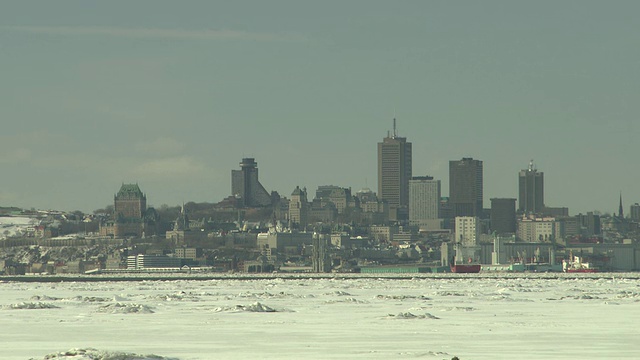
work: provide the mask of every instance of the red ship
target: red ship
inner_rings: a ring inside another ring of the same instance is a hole
[[[599,269],[593,268],[589,262],[583,262],[581,257],[577,256],[572,256],[572,259],[568,261],[563,260],[563,271],[567,273],[597,273]]]
[[[456,259],[457,258],[453,257],[450,264],[450,269],[452,273],[479,273],[481,270],[481,265],[479,264],[472,264],[471,262],[471,258],[468,259],[469,263],[467,264],[456,264]]]
[[[591,268],[587,268],[583,269],[567,269],[566,272],[569,273],[597,273],[598,271],[597,269]]]
[[[456,264],[450,266],[450,269],[452,273],[479,273],[481,269],[481,265],[479,264]]]

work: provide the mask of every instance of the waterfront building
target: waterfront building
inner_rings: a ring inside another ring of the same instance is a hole
[[[497,234],[514,234],[516,231],[516,198],[491,198],[490,226],[491,232],[495,232]]]
[[[483,162],[472,158],[463,158],[460,160],[449,161],[449,185],[450,190],[449,203],[453,217],[465,216],[480,217],[483,211]]]
[[[389,206],[391,220],[402,220],[408,218],[407,214],[409,201],[409,181],[412,175],[412,144],[404,137],[398,137],[396,129],[396,122],[394,118],[393,135],[388,134],[378,145],[378,194],[381,200],[387,202]]]
[[[519,212],[529,214],[539,214],[543,212],[544,206],[544,172],[538,172],[534,165],[533,160],[531,160],[527,169],[519,171]]]
[[[139,270],[159,268],[179,268],[181,265],[181,259],[175,257],[171,257],[164,255],[152,255],[138,254],[140,255],[127,256],[127,270]]]
[[[184,247],[177,247],[174,252],[174,256],[177,258],[182,259],[186,259],[190,260],[195,261],[199,258],[202,257],[202,248]]]
[[[267,233],[261,233],[257,235],[257,246],[259,250],[269,249],[272,255],[279,254],[288,254],[292,255],[295,254],[299,255],[303,247],[312,245],[313,239],[313,233],[309,232],[269,232]]]
[[[329,236],[324,234],[314,233],[312,239],[312,253],[311,257],[312,261],[312,271],[319,273],[325,273],[330,272],[331,268],[331,261],[328,250]]]
[[[409,182],[409,221],[411,225],[422,225],[428,220],[440,219],[440,211],[441,185],[440,180],[435,180],[429,176],[413,177]]]
[[[272,202],[271,196],[259,181],[257,163],[254,158],[243,158],[240,164],[241,170],[232,170],[232,195],[238,197],[242,206],[247,207],[261,207],[270,206]]]

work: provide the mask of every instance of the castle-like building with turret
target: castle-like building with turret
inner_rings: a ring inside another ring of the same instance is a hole
[[[137,184],[122,184],[121,188],[114,196],[114,211],[112,219],[101,224],[100,227],[100,235],[105,236],[111,236],[115,238],[122,237],[142,237],[155,234],[155,224],[157,221],[157,214],[153,208],[147,208],[146,197]]]

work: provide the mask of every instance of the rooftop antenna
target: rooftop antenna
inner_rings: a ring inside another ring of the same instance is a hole
[[[534,161],[535,160],[531,159],[529,165],[529,169],[527,170],[532,171],[534,170]]]
[[[396,119],[394,114],[393,123],[393,137],[395,138],[397,137],[396,124]]]

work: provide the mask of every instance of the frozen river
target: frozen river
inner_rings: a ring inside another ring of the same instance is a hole
[[[392,279],[387,278],[293,279],[260,279],[69,282],[0,282],[0,359],[43,359],[46,355],[76,348],[158,355],[163,358],[188,359],[450,359],[456,355],[461,360],[500,359],[639,359],[640,350],[640,281],[637,274],[603,274],[595,276],[452,277]]]

